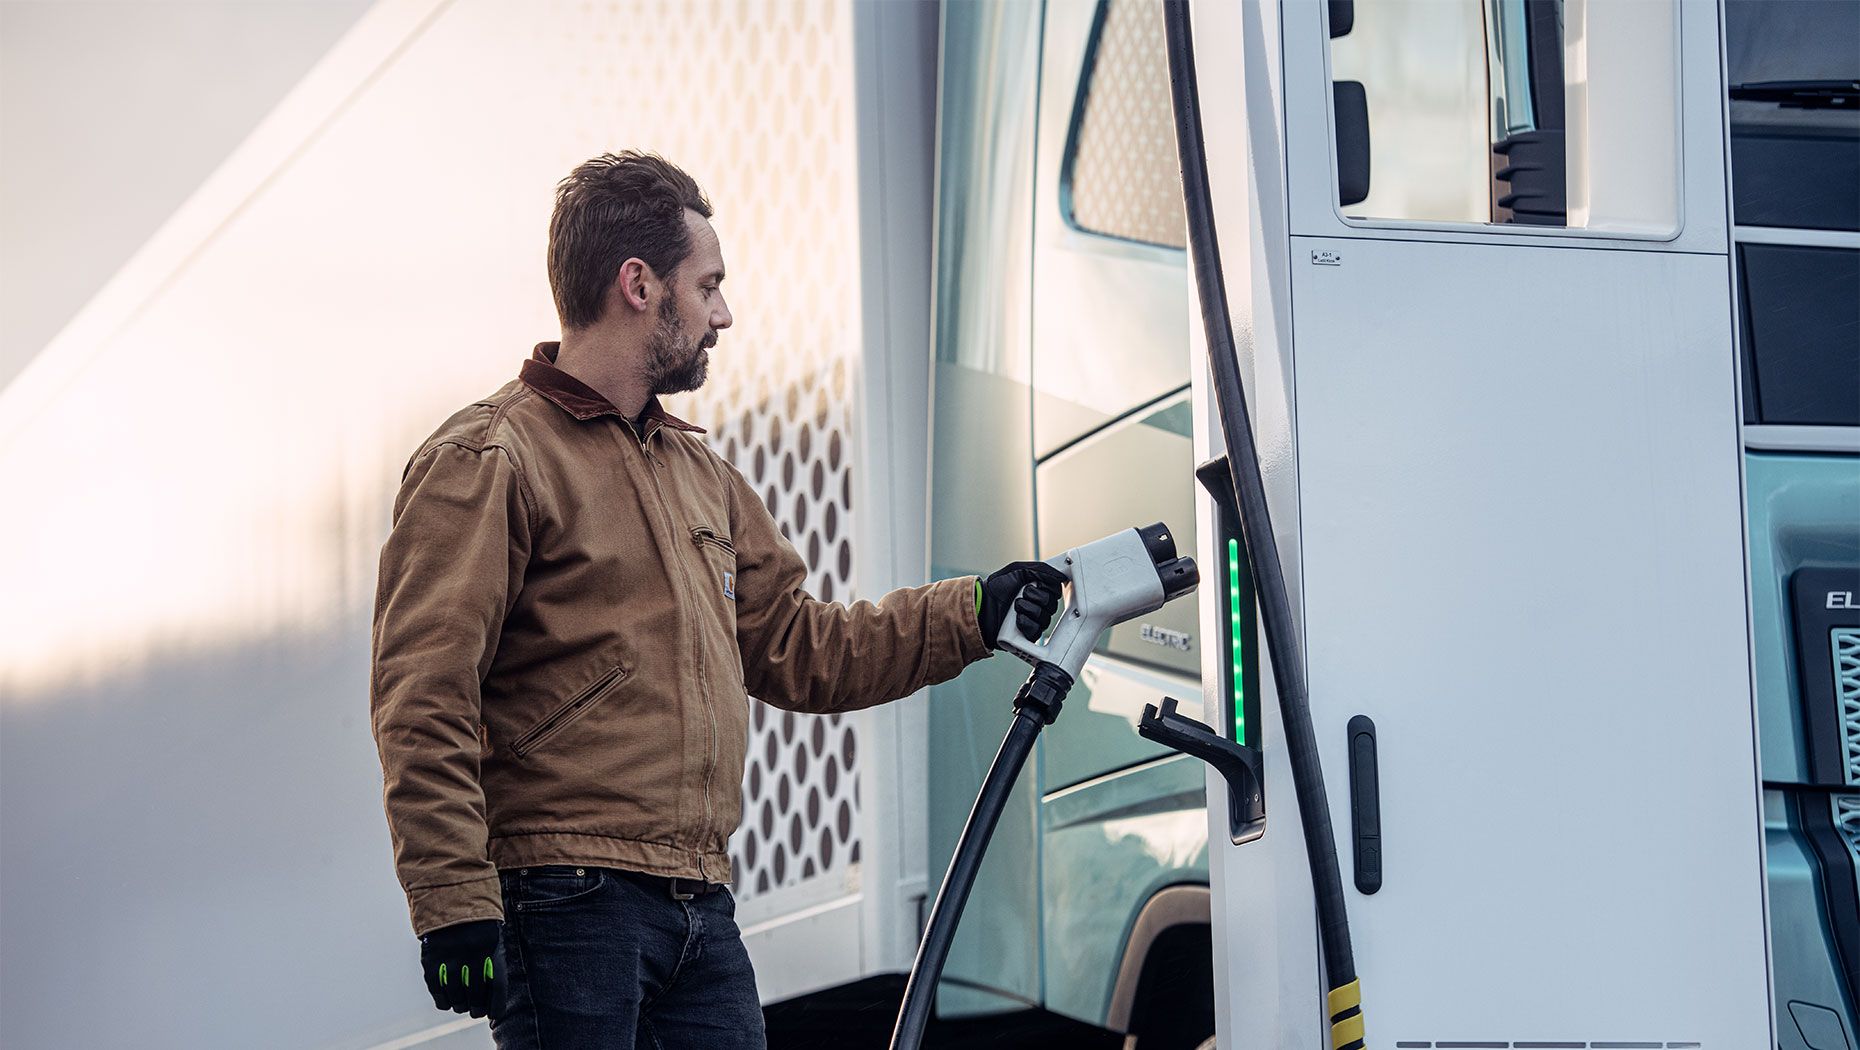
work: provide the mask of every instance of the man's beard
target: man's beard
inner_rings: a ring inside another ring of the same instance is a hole
[[[707,377],[708,357],[707,349],[716,344],[716,332],[708,332],[702,340],[693,343],[680,322],[670,299],[661,299],[656,327],[647,347],[645,370],[652,396],[680,393],[695,390],[702,386]]]

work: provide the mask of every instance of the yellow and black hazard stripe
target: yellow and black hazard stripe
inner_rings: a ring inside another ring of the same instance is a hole
[[[1329,991],[1327,1002],[1330,1025],[1332,1050],[1362,1050],[1366,1047],[1364,1020],[1361,1008],[1359,980],[1352,980],[1347,984]]]

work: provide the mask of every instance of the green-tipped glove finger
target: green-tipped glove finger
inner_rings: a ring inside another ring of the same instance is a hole
[[[421,937],[421,960],[427,986],[437,1008],[483,1017],[502,1018],[508,984],[501,941],[501,922],[497,920],[476,920],[434,930]]]

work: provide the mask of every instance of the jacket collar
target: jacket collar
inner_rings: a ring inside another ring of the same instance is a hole
[[[523,383],[583,422],[601,415],[611,415],[626,421],[621,412],[600,394],[555,364],[560,341],[548,341],[537,344],[530,359],[523,362],[519,377]],[[706,433],[705,429],[676,418],[665,411],[655,395],[648,400],[641,417],[649,429],[656,422],[677,430],[695,433]]]

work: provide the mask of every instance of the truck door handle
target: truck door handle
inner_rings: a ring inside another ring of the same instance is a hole
[[[1353,833],[1356,887],[1365,895],[1377,892],[1382,886],[1383,856],[1380,832],[1378,759],[1375,724],[1371,718],[1358,714],[1348,722],[1352,829]]]

